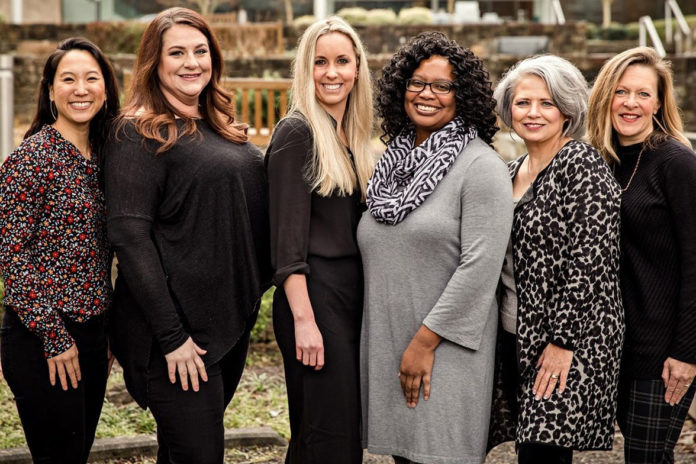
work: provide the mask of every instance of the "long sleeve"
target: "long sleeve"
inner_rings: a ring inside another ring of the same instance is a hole
[[[184,329],[168,287],[166,271],[163,267],[154,238],[153,230],[157,216],[166,177],[166,170],[164,160],[155,156],[151,151],[145,149],[140,138],[109,143],[106,154],[105,177],[109,237],[116,251],[120,274],[126,281],[162,349],[165,354],[174,350],[184,343],[189,336]]]
[[[310,224],[312,200],[310,190],[304,177],[307,161],[311,157],[313,143],[310,129],[303,120],[295,118],[286,118],[279,123],[274,132],[266,157],[266,166],[269,185],[269,202],[271,237],[271,259],[275,272],[273,279],[275,285],[281,286],[287,277],[294,273],[309,274],[310,270],[307,260],[309,245]]]
[[[431,330],[448,340],[473,350],[478,350],[495,298],[495,292],[511,230],[513,212],[511,183],[505,164],[494,154],[475,160],[462,181],[460,231],[460,253],[459,264],[438,300],[423,322]]]
[[[690,152],[672,158],[664,165],[663,178],[666,198],[674,230],[679,259],[679,290],[675,331],[669,349],[670,356],[681,361],[692,363],[696,363],[696,298],[696,155]]]
[[[548,226],[560,228],[562,233],[566,238],[564,265],[561,271],[564,279],[564,286],[555,290],[549,302],[551,310],[551,342],[556,345],[571,350],[575,348],[583,331],[584,321],[592,312],[598,277],[596,263],[605,262],[613,262],[611,258],[602,257],[600,253],[610,253],[611,246],[601,247],[595,246],[609,230],[614,239],[618,237],[620,199],[618,187],[612,177],[608,167],[594,149],[588,146],[586,151],[564,159],[565,164],[560,207],[564,221]]]
[[[34,244],[41,231],[41,211],[55,206],[46,200],[49,191],[58,187],[53,183],[54,173],[49,160],[29,144],[23,144],[4,163],[0,172],[0,264],[5,282],[5,304],[11,306],[16,312],[24,325],[41,339],[46,357],[53,357],[68,349],[74,342],[57,311],[56,303],[61,297],[52,292],[52,278],[48,276],[35,253]]]

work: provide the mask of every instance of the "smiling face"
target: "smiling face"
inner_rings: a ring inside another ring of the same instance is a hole
[[[339,32],[331,32],[319,37],[316,43],[314,60],[313,75],[315,87],[315,94],[318,101],[337,121],[342,119],[348,97],[355,84],[358,74],[357,68],[358,64],[352,40],[344,34]]]
[[[422,90],[417,92],[406,90],[404,100],[404,106],[407,116],[414,123],[416,134],[415,146],[419,145],[431,134],[440,129],[456,117],[456,103],[455,99],[456,89],[452,89],[449,93],[433,93],[431,85],[426,85]],[[411,80],[416,80],[428,83],[454,83],[453,67],[444,56],[434,55],[420,62],[419,66],[414,70]]]
[[[157,70],[161,90],[169,103],[183,114],[192,117],[200,116],[198,108],[199,96],[211,79],[212,60],[208,41],[204,34],[194,27],[177,24],[168,29],[162,36],[162,48]]]
[[[612,125],[616,132],[620,145],[630,145],[644,141],[653,130],[653,117],[661,107],[658,98],[658,78],[654,69],[644,65],[636,64],[628,67],[621,76],[614,94],[611,106],[611,115]]]
[[[54,79],[49,92],[50,99],[54,102],[57,110],[57,119],[55,123],[56,127],[77,126],[88,125],[92,119],[102,108],[106,99],[105,85],[103,76],[99,65],[95,58],[88,52],[83,50],[71,50],[66,53],[59,62]]]
[[[534,145],[541,147],[555,144],[562,139],[563,125],[567,119],[559,110],[552,99],[545,81],[536,75],[526,75],[520,79],[515,88],[511,108],[512,129],[524,140],[528,149]]]

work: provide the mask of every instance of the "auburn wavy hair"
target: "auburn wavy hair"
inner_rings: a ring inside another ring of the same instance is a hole
[[[467,126],[476,128],[479,137],[490,145],[497,128],[494,111],[496,104],[489,75],[482,62],[471,50],[464,48],[440,32],[431,31],[421,33],[411,39],[394,54],[389,64],[384,67],[378,81],[377,112],[382,121],[381,126],[383,133],[381,140],[387,144],[397,136],[405,128],[412,128],[413,124],[407,116],[404,105],[406,83],[420,63],[432,56],[441,56],[447,59],[453,67],[456,112],[464,121]]]
[[[213,130],[226,139],[238,143],[244,143],[248,139],[246,134],[247,124],[235,123],[234,112],[234,102],[231,94],[221,87],[220,81],[223,74],[223,59],[219,44],[206,20],[198,13],[187,8],[175,7],[161,12],[152,20],[145,30],[139,45],[127,102],[122,110],[118,127],[121,131],[126,122],[134,119],[137,132],[144,138],[160,143],[157,154],[167,151],[176,143],[179,137],[193,135],[197,130],[194,119],[179,113],[167,100],[161,89],[157,71],[160,60],[164,33],[174,25],[185,25],[195,28],[205,36],[208,42],[212,64],[211,78],[199,97],[201,117],[210,125]],[[179,132],[176,123],[176,117],[184,120],[183,130]]]

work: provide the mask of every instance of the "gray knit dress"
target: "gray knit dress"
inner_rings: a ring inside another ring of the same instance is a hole
[[[361,383],[363,418],[363,445],[372,453],[398,455],[419,463],[438,464],[483,463],[485,456],[493,378],[494,353],[498,316],[495,294],[510,233],[512,218],[511,182],[505,164],[489,146],[477,138],[468,144],[430,196],[398,225],[387,225],[376,222],[369,212],[364,213],[358,228],[358,242],[362,253],[365,276],[365,304],[361,343]],[[415,410],[408,408],[397,377],[403,352],[422,323],[445,339],[435,351],[430,400],[424,401],[421,397]]]

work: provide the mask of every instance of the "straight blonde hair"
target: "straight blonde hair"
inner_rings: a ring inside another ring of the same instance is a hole
[[[625,51],[612,58],[603,65],[590,93],[589,102],[587,132],[590,143],[598,149],[607,162],[611,164],[619,161],[615,148],[616,138],[611,119],[611,107],[616,89],[621,77],[629,66],[640,64],[654,69],[658,79],[658,100],[660,104],[660,108],[653,118],[655,125],[653,132],[646,141],[648,145],[668,137],[672,137],[691,149],[691,144],[684,134],[683,123],[674,96],[671,66],[670,62],[661,58],[654,49],[647,47],[637,47]]]
[[[304,116],[312,131],[314,141],[312,162],[308,165],[305,174],[307,180],[311,186],[320,196],[328,196],[335,193],[343,196],[353,194],[355,187],[359,188],[364,200],[367,183],[374,169],[375,161],[370,145],[373,122],[373,108],[371,79],[364,48],[356,32],[340,18],[335,16],[316,22],[306,29],[299,42],[297,54],[293,64],[293,75],[291,113],[298,112]],[[354,159],[355,169],[339,137],[333,120],[317,99],[313,74],[316,43],[321,36],[334,32],[345,34],[352,42],[357,61],[358,77],[349,95],[343,121],[343,128]]]

